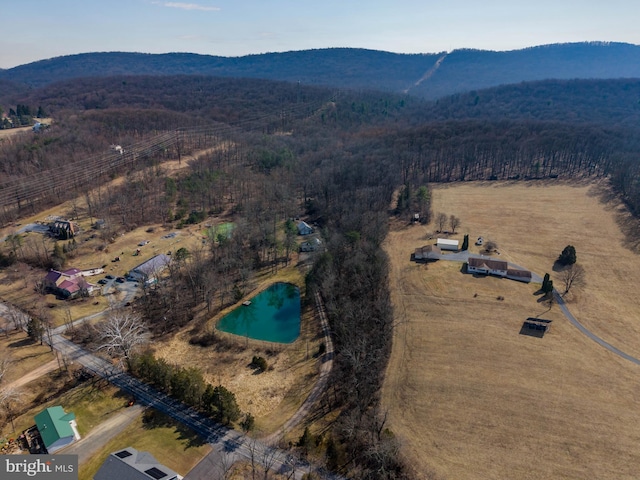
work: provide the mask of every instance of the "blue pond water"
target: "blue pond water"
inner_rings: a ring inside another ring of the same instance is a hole
[[[300,333],[300,318],[301,310],[299,289],[294,285],[286,283],[276,283],[254,297],[250,299],[251,305],[241,305],[220,319],[217,325],[219,330],[241,336],[259,340],[282,343],[291,343],[297,339]]]

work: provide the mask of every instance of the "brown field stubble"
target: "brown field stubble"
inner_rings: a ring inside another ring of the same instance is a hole
[[[434,226],[402,226],[391,230],[386,246],[391,262],[391,290],[397,324],[383,395],[383,405],[390,410],[390,427],[402,442],[404,456],[420,471],[434,470],[439,477],[457,479],[636,478],[640,460],[640,419],[637,414],[640,402],[635,394],[639,367],[610,353],[574,328],[554,305],[550,310],[534,293],[538,286],[494,278],[478,278],[460,273],[461,263],[438,262],[427,266],[408,261],[414,248],[431,242]],[[614,220],[624,214],[618,204],[602,203],[595,187],[552,184],[472,184],[442,186],[433,190],[433,210],[461,217],[460,239],[469,232],[471,243],[479,236],[496,241],[502,257],[540,273],[551,272],[552,263],[565,245],[575,245],[579,262],[587,269],[586,284],[571,297],[569,307],[578,319],[597,334],[629,354],[640,357],[640,304],[634,290],[640,278],[637,255],[624,246],[627,242]],[[524,318],[537,315],[554,321],[551,331],[542,339],[518,335]]]

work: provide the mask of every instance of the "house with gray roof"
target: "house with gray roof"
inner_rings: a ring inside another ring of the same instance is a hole
[[[111,453],[94,476],[92,480],[183,480],[182,476],[161,464],[148,452],[142,452],[130,447],[125,447],[127,448]]]
[[[155,256],[135,267],[128,273],[128,277],[137,281],[140,281],[149,284],[157,282],[159,274],[168,267],[171,259],[168,255],[160,254]]]

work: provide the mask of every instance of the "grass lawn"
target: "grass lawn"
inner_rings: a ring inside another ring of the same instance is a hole
[[[146,451],[150,453],[161,463],[183,476],[210,451],[210,446],[190,430],[161,413],[154,410],[147,410],[144,415],[140,416],[119,435],[107,443],[98,455],[97,454],[89,461],[79,467],[79,480],[91,480],[110,453],[128,447],[132,447],[140,451]]]
[[[11,363],[7,371],[6,375],[2,380],[3,385],[10,383],[22,377],[31,371],[55,359],[55,357],[48,346],[32,342],[24,331],[11,331],[9,335],[0,337],[0,357],[10,359]]]
[[[534,294],[538,286],[490,277],[477,277],[461,273],[462,264],[442,261],[428,264],[410,263],[410,255],[416,247],[435,242],[435,226],[394,226],[385,245],[391,261],[390,282],[396,320],[393,349],[383,388],[383,405],[389,409],[390,429],[400,438],[406,460],[414,466],[420,478],[429,478],[425,472],[433,471],[438,478],[475,479],[527,479],[563,478],[636,479],[640,460],[640,419],[636,414],[640,406],[636,391],[638,367],[600,347],[570,324],[555,305],[550,308]],[[638,257],[616,222],[625,215],[620,205],[602,201],[597,186],[525,183],[509,184],[464,183],[438,187],[433,189],[433,210],[461,217],[459,238],[468,233],[472,242],[479,236],[498,242],[500,257],[541,273],[552,272],[552,263],[567,243],[576,246],[578,260],[587,270],[587,283],[569,297],[569,309],[589,328],[626,352],[640,357],[640,303],[636,298]],[[531,315],[552,320],[552,328],[542,339],[519,334],[524,320]]]
[[[24,387],[21,401],[25,404],[32,404],[30,408],[14,419],[15,431],[9,432],[11,425],[7,424],[5,428],[5,436],[14,438],[27,428],[34,425],[34,416],[44,409],[52,406],[60,405],[67,411],[75,414],[80,434],[84,435],[110,415],[125,407],[128,397],[116,388],[102,380],[94,382],[90,381],[83,382],[78,386],[60,394],[56,393],[56,389],[63,383],[69,380],[66,374],[61,374],[56,371],[43,376]]]

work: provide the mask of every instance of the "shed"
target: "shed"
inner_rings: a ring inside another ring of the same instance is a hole
[[[80,437],[75,420],[75,415],[72,413],[65,413],[61,405],[48,408],[37,414],[34,418],[44,444],[49,454],[53,454],[56,451],[80,439]]]
[[[438,238],[437,241],[436,246],[442,250],[458,251],[459,247],[459,242],[458,240],[454,240]]]
[[[436,260],[440,259],[441,254],[441,250],[438,246],[432,245],[427,245],[422,247],[416,248],[413,255],[413,259],[416,261],[431,260]]]
[[[300,235],[308,235],[312,233],[313,233],[313,228],[305,222],[304,221],[300,221],[297,225],[298,233]]]
[[[545,333],[549,331],[551,326],[552,321],[550,320],[542,319],[534,317],[529,317],[524,321],[522,329],[525,334],[529,335],[542,337]]]
[[[93,478],[95,480],[182,480],[182,476],[161,464],[148,452],[142,452],[130,447],[111,453],[107,458]]]

